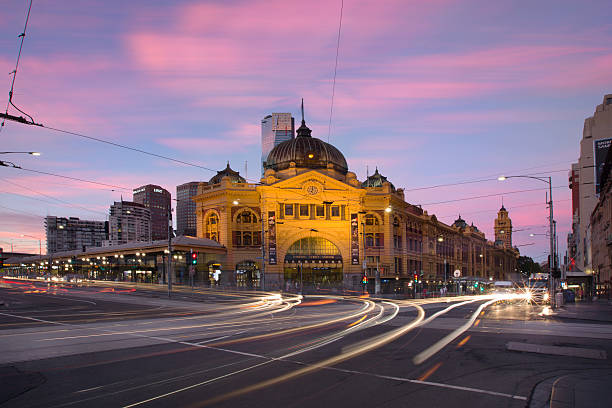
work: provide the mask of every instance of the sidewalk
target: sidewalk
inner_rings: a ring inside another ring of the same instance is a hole
[[[540,383],[535,387],[530,400],[529,408],[606,408],[611,406],[612,396],[612,368],[594,368],[584,371],[550,378]],[[595,322],[602,324],[612,324],[612,303],[606,299],[590,302],[582,302],[565,304],[545,317],[563,320],[577,320]]]
[[[612,302],[605,300],[598,300],[591,302],[586,302],[568,303],[554,310],[548,317],[564,319],[573,319],[612,323]]]
[[[529,404],[529,408],[605,408],[610,407],[610,401],[612,401],[612,389],[609,387],[612,382],[612,369],[603,369],[599,370],[588,370],[582,373],[570,374],[559,377],[546,380],[536,386],[533,393]]]

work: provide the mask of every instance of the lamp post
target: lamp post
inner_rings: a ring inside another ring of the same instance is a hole
[[[552,190],[552,184],[551,177],[545,178],[523,175],[518,175],[514,176],[502,176],[498,177],[498,181],[504,181],[510,178],[526,178],[538,180],[548,184],[549,188],[549,223],[550,245],[549,275],[549,296],[552,308],[556,308],[554,294],[554,282],[553,272],[556,268],[555,244],[554,231],[553,205]]]
[[[43,255],[42,254],[42,252],[41,239],[37,237],[28,235],[26,234],[21,234],[21,237],[27,237],[32,238],[38,240],[39,244],[39,256]]]
[[[35,156],[40,156],[41,154],[40,152],[36,152],[18,151],[8,151],[4,152],[0,152],[0,154],[27,154]]]

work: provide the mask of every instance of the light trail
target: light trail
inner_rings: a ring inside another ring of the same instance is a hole
[[[525,295],[492,295],[487,297],[492,299],[479,306],[477,310],[473,313],[466,323],[459,327],[425,350],[415,356],[412,361],[415,365],[419,365],[434,355],[463,333],[469,329],[476,320],[479,314],[488,306],[501,300],[525,299]]]
[[[326,367],[331,366],[378,348],[393,341],[417,327],[420,322],[424,319],[425,313],[421,306],[414,305],[418,312],[417,317],[410,323],[386,333],[360,343],[335,356],[275,378],[270,379],[223,395],[218,396],[202,402],[200,406],[213,404],[242,395],[296,378]],[[123,408],[127,408],[137,405],[133,404]],[[281,359],[286,357],[284,355]]]

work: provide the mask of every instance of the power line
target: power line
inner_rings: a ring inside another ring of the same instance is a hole
[[[343,9],[343,0],[341,0],[341,5],[339,23],[338,33],[337,40],[337,45],[335,61],[334,73],[333,80],[331,101],[330,110],[330,115],[328,129],[328,143],[330,142],[331,128],[335,91],[336,80],[338,63],[339,52],[341,29],[342,25]]]
[[[443,201],[420,204],[420,206],[434,205],[438,204],[442,204],[454,202],[471,200],[476,199],[485,198],[504,195],[514,194],[526,192],[537,191],[548,190],[548,188],[537,188],[533,189],[518,190],[507,192],[497,193],[485,195],[475,196]],[[568,188],[564,186],[555,186],[551,188],[557,189],[560,188]]]
[[[50,195],[46,194],[31,188],[9,181],[5,179],[1,179],[5,182],[16,186],[35,193],[48,198],[64,204],[69,206],[75,208],[99,214],[108,215],[104,212],[94,210],[75,204],[69,202],[64,200],[59,199]],[[30,198],[32,197],[24,196]]]
[[[496,212],[499,210],[495,209],[488,209],[486,210],[482,210],[467,212],[460,212],[464,215],[469,215],[483,213],[492,212]],[[520,205],[513,206],[506,209],[511,210],[518,208],[528,207],[535,206],[539,206],[543,204],[544,203],[538,202],[540,203],[532,203]],[[454,214],[450,214],[446,215],[436,216],[439,218],[446,218],[453,217],[456,215]],[[560,200],[554,200],[554,203],[564,202],[567,201],[571,201],[571,199],[562,199]]]
[[[1,205],[0,206],[0,207],[13,212],[19,213],[30,216],[34,216],[44,218],[44,216],[38,214],[26,212],[8,207]]]
[[[125,149],[137,152],[151,156],[155,157],[198,168],[213,172],[216,172],[216,170],[200,165],[166,156],[150,152],[137,148],[109,141],[95,137],[86,135],[81,133],[75,132],[70,131],[43,125],[42,127],[51,130],[58,132],[72,135],[95,141],[106,144]]]
[[[9,74],[13,75],[6,109],[4,114],[8,115],[8,110],[10,106],[13,106],[16,110],[25,115],[31,120],[32,124],[34,123],[34,119],[28,114],[23,111],[12,102],[13,92],[21,54],[26,33],[32,5],[32,0],[31,0],[29,5],[23,32],[19,36],[21,39],[20,45],[16,62],[15,69]],[[4,118],[0,126],[0,131],[1,131],[5,123]]]
[[[92,184],[101,185],[107,187],[111,187],[127,191],[132,191],[132,189],[121,186],[110,184],[89,180],[68,176],[47,172],[19,167],[15,167],[21,170],[27,171],[40,174],[48,175],[61,178],[68,179],[75,181],[83,182]]]

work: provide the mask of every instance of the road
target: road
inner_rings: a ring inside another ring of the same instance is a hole
[[[0,404],[9,407],[158,407],[173,406],[258,407],[262,406],[415,407],[530,407],[533,389],[542,382],[566,373],[593,372],[610,368],[607,357],[612,351],[612,325],[556,321],[541,315],[545,309],[519,300],[505,301],[491,297],[470,297],[429,300],[394,300],[338,296],[300,296],[288,294],[179,289],[168,301],[162,288],[98,283],[86,286],[52,285],[22,281],[4,280],[0,282],[0,366]],[[508,344],[521,348],[526,344],[538,345],[539,353],[509,350]]]

